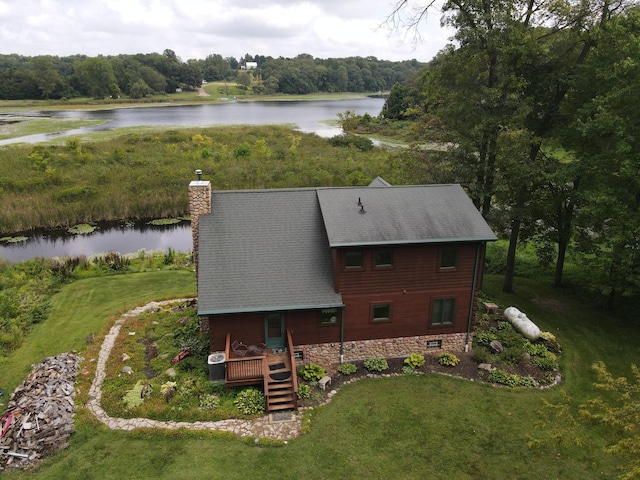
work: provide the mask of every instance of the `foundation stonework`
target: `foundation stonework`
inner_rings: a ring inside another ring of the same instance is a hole
[[[466,333],[456,333],[452,334],[419,336],[344,342],[344,351],[343,364],[375,357],[391,358],[407,356],[412,353],[426,354],[446,352],[454,353],[464,351],[465,347]],[[337,367],[340,363],[340,343],[327,343],[321,344],[298,345],[293,348],[297,351],[303,351],[303,364],[316,363],[326,368]],[[441,348],[427,348],[429,341],[441,341]],[[472,334],[469,340],[469,346],[472,342]]]

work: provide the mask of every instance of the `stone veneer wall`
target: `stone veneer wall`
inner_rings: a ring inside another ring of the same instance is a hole
[[[367,359],[373,357],[383,357],[387,358],[407,356],[411,353],[429,354],[445,352],[463,352],[465,345],[466,333],[455,333],[453,334],[418,336],[356,341],[349,341],[344,343],[344,363]],[[337,366],[340,362],[340,342],[335,343],[298,345],[293,348],[304,353],[303,364],[316,363],[330,369]],[[441,348],[427,348],[427,343],[434,340],[442,340]],[[468,343],[472,344],[472,334]]]
[[[199,215],[204,214],[211,213],[211,182],[199,180],[193,181],[189,184],[189,210],[191,218],[191,226],[193,246],[192,250],[197,279],[198,259],[199,233]]]
[[[207,181],[198,180],[190,182],[188,191],[189,201],[189,209],[191,220],[192,242],[193,242],[192,251],[193,259],[196,272],[196,286],[197,288],[198,267],[199,231],[199,215],[204,214],[211,213],[211,183]],[[208,335],[209,329],[209,324],[208,317],[200,317],[200,330],[203,335]]]

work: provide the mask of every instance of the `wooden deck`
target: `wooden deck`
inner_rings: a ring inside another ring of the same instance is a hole
[[[227,334],[225,350],[226,360],[226,376],[225,380],[227,387],[254,385],[262,385],[267,399],[267,410],[271,411],[297,408],[297,393],[298,389],[295,362],[293,355],[293,345],[290,332],[287,332],[288,348],[288,353],[273,353],[268,349],[263,355],[253,355],[239,356],[235,355],[231,348],[230,334]],[[285,373],[289,372],[290,376],[281,380],[274,379],[272,375]]]

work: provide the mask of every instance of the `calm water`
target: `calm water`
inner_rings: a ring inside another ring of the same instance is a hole
[[[0,140],[0,146],[16,143],[36,143],[66,136],[126,127],[150,125],[202,126],[252,124],[295,124],[299,130],[327,137],[341,134],[341,129],[324,125],[322,121],[337,120],[337,113],[351,110],[360,115],[367,113],[376,117],[380,112],[384,103],[384,98],[367,98],[330,101],[237,102],[184,106],[169,106],[142,108],[119,108],[111,110],[98,110],[92,111],[74,110],[52,111],[36,111],[29,114],[38,117],[69,118],[73,119],[84,118],[94,120],[104,120],[105,124],[56,133],[31,135],[4,140]],[[24,112],[16,115],[25,116]]]
[[[89,111],[72,110],[51,112],[47,111],[33,112],[34,116],[49,116],[67,118],[106,119],[106,124],[63,133],[34,135],[0,141],[0,145],[22,142],[36,143],[67,135],[132,126],[155,125],[180,125],[201,126],[247,124],[295,124],[299,130],[328,137],[340,134],[342,130],[319,123],[328,120],[337,120],[337,113],[352,110],[360,115],[367,113],[376,117],[380,112],[385,100],[380,98],[331,101],[259,102],[215,104],[191,106],[179,106],[144,108],[123,108],[111,110]],[[98,230],[88,235],[72,235],[62,231],[36,233],[25,241],[13,244],[0,242],[0,256],[12,262],[41,257],[92,255],[116,250],[123,254],[136,252],[141,249],[150,250],[165,250],[170,247],[177,251],[184,252],[191,250],[192,246],[189,222],[163,227],[148,226],[143,222],[132,225],[121,223],[102,224]]]

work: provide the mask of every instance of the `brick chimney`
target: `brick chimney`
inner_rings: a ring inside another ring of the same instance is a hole
[[[198,261],[199,235],[199,215],[211,213],[211,185],[210,181],[205,181],[201,180],[202,170],[196,170],[197,180],[191,181],[189,185],[189,208],[191,220],[191,225],[193,245],[193,253],[194,263],[196,270],[196,277],[197,279]]]

